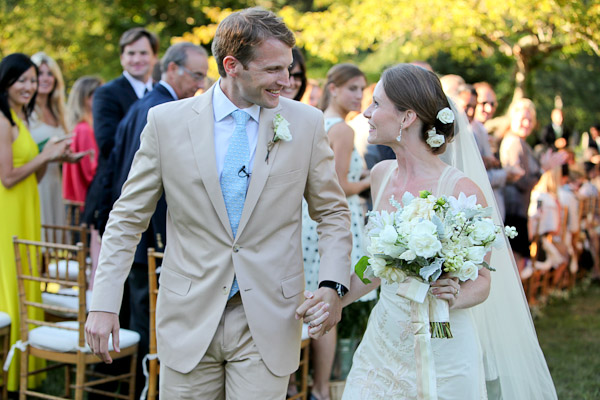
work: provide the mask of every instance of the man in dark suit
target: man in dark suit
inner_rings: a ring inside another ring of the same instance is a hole
[[[123,75],[102,86],[95,91],[92,109],[95,135],[99,150],[97,173],[87,193],[84,221],[93,226],[102,233],[110,209],[106,210],[106,205],[99,201],[105,183],[101,182],[108,159],[115,143],[115,135],[118,124],[125,115],[133,103],[144,96],[144,94],[152,90],[152,81],[151,74],[157,60],[158,42],[156,35],[140,27],[127,30],[121,37],[119,42],[120,50],[120,59],[123,70]]]
[[[204,89],[208,67],[208,54],[204,49],[188,42],[182,42],[171,46],[167,50],[160,63],[162,73],[161,79],[151,92],[133,104],[118,126],[115,136],[115,144],[111,152],[108,163],[109,172],[106,179],[111,182],[103,190],[111,194],[110,205],[120,196],[123,184],[127,178],[134,156],[140,145],[140,136],[146,124],[148,111],[154,106],[168,102],[191,97],[200,89]],[[149,298],[147,260],[147,250],[151,247],[163,252],[166,241],[166,213],[167,205],[163,195],[159,201],[147,231],[143,233],[134,257],[134,262],[127,281],[129,292],[129,306],[130,310],[129,329],[141,333],[138,356],[138,372],[136,382],[136,397],[138,397],[144,385],[144,377],[142,371],[142,361],[149,348]]]
[[[551,117],[551,123],[542,129],[540,136],[540,143],[546,148],[550,148],[556,150],[557,148],[562,148],[571,144],[571,132],[568,128],[564,126],[563,115],[562,110],[556,108],[552,110]],[[564,137],[564,142],[561,146],[557,146],[557,139],[559,139]]]

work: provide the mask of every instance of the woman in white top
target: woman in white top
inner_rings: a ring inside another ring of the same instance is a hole
[[[40,148],[51,137],[64,137],[67,133],[65,122],[65,86],[61,71],[56,61],[41,51],[30,57],[37,66],[39,71],[38,84],[38,89],[34,111],[31,118],[30,131],[33,138]],[[62,184],[61,169],[59,163],[49,163],[44,177],[38,184],[41,209],[41,218],[42,224],[65,225],[66,221],[62,193]]]

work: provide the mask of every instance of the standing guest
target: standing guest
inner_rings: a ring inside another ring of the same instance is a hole
[[[564,119],[562,109],[556,108],[551,111],[551,123],[543,128],[540,133],[539,141],[544,149],[557,149],[557,147],[562,148],[568,145],[571,139],[571,130],[567,127],[564,126]]]
[[[164,103],[191,97],[200,89],[204,89],[206,75],[208,70],[208,55],[204,49],[188,42],[180,42],[168,48],[160,63],[163,71],[162,78],[154,89],[132,106],[117,128],[115,145],[109,159],[112,186],[106,188],[107,193],[112,194],[110,205],[120,196],[122,187],[128,176],[135,154],[140,146],[140,136],[146,124],[150,108]],[[148,276],[148,247],[162,252],[166,243],[166,228],[167,206],[164,196],[161,196],[147,230],[143,233],[135,253],[132,267],[127,280],[130,296],[129,300],[130,314],[129,329],[140,333],[140,348],[138,352],[138,361],[136,385],[136,398],[140,396],[144,385],[144,380],[142,362],[149,349],[149,299]]]
[[[103,176],[103,170],[114,145],[115,133],[119,123],[134,102],[141,98],[153,88],[152,73],[157,57],[159,42],[155,34],[143,28],[137,27],[124,32],[119,41],[120,59],[123,70],[122,75],[99,88],[95,93],[92,107],[94,132],[99,150],[98,159],[98,172],[89,189],[83,218],[90,226],[94,225],[102,234],[110,205],[100,204],[97,200],[102,198],[102,183],[99,178]]]
[[[281,96],[295,100],[300,101],[305,93],[307,86],[306,67],[304,59],[300,51],[296,46],[292,50],[293,61],[289,69],[289,78],[290,84],[282,89]]]
[[[346,196],[351,214],[352,250],[350,263],[353,267],[364,254],[363,243],[364,215],[358,194],[370,187],[370,176],[363,176],[364,162],[354,146],[354,131],[344,120],[351,111],[360,111],[363,94],[366,84],[365,75],[359,68],[351,64],[338,64],[329,70],[320,106],[324,113],[324,126],[329,138],[329,142],[334,154],[335,166],[339,182]],[[337,335],[335,328],[319,339],[311,342],[314,370],[312,396],[318,400],[329,400],[329,381],[335,353]],[[317,223],[311,218],[308,205],[303,202],[302,240],[306,281],[306,290],[313,291],[317,289],[320,273],[320,264],[319,249],[322,245],[317,234]],[[377,295],[373,292],[366,300],[372,299]]]
[[[53,136],[60,137],[65,136],[67,132],[65,121],[65,86],[61,71],[55,60],[42,52],[38,52],[30,58],[37,65],[39,73],[36,105],[31,119],[30,130],[32,136],[38,144],[43,143]],[[65,225],[66,221],[62,192],[62,180],[59,163],[50,163],[47,168],[46,173],[38,185],[40,197],[42,224],[59,225]]]
[[[94,93],[102,84],[102,80],[93,76],[83,76],[76,81],[69,95],[67,106],[67,122],[68,130],[72,133],[71,152],[76,153],[85,153],[84,157],[77,163],[69,164],[63,164],[63,199],[77,202],[85,202],[87,191],[96,172],[98,157],[98,148],[95,138],[93,128],[92,105]]]
[[[306,104],[310,105],[314,107],[318,107],[318,104],[322,95],[322,90],[320,85],[318,81],[314,79],[308,79],[306,91],[300,101]]]
[[[20,319],[14,249],[12,241],[13,236],[28,240],[41,240],[40,204],[37,184],[46,171],[48,164],[59,159],[68,153],[68,139],[59,141],[56,137],[50,138],[40,152],[28,129],[28,121],[35,104],[38,75],[36,65],[24,54],[17,53],[6,56],[0,63],[0,233],[0,310],[10,315],[13,327],[10,340],[11,345],[20,339],[19,324]],[[9,391],[18,391],[20,363],[18,357],[14,357],[9,369],[7,387]],[[41,301],[40,286],[33,284],[27,287],[28,301]],[[43,320],[43,311],[30,311],[29,318]],[[43,366],[40,361],[32,358],[29,363],[31,371]],[[30,380],[34,386],[40,383],[40,377]]]
[[[298,368],[303,311],[296,308],[303,302],[304,276],[301,258],[301,198],[306,197],[312,217],[319,222],[321,255],[320,286],[312,298],[324,310],[323,325],[308,330],[316,338],[332,328],[341,318],[341,298],[349,286],[351,241],[349,210],[336,176],[333,155],[323,128],[322,113],[306,104],[280,97],[280,90],[289,85],[288,67],[292,62],[293,33],[270,11],[253,8],[232,13],[218,25],[212,47],[221,79],[201,96],[160,105],[151,109],[130,172],[119,199],[113,206],[103,239],[99,265],[85,335],[92,351],[108,363],[112,362],[108,352],[109,333],[118,347],[119,310],[124,286],[141,233],[146,229],[163,192],[167,203],[167,229],[169,236],[162,265],[157,311],[158,355],[161,361],[160,397],[166,399],[185,398],[284,399],[290,374]]]
[[[533,155],[533,150],[525,140],[533,131],[537,121],[535,106],[531,100],[524,98],[514,102],[509,111],[510,124],[509,129],[505,134],[500,147],[500,163],[505,167],[517,166],[525,172],[515,183],[505,185],[506,224],[517,228],[518,236],[510,240],[512,248],[519,271],[522,271],[529,256],[529,233],[527,220],[531,191],[540,178],[540,164]],[[549,150],[541,157],[541,167],[545,171],[562,164],[567,156]]]

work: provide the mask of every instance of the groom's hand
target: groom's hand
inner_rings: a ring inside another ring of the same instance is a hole
[[[336,290],[328,287],[320,287],[314,294],[306,292],[307,299],[296,311],[296,319],[304,318],[304,322],[309,323],[309,337],[317,339],[325,334],[341,320],[341,311],[342,309],[341,300]]]
[[[95,311],[91,311],[88,316],[85,327],[85,334],[87,343],[93,353],[97,356],[104,362],[108,364],[112,363],[112,359],[110,356],[108,343],[110,334],[112,333],[113,347],[116,352],[120,352],[119,343],[119,322],[118,315],[114,313]]]

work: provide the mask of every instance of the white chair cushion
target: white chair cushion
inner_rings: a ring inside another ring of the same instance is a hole
[[[49,276],[56,279],[66,279],[76,281],[78,277],[79,269],[79,263],[74,260],[58,260],[58,277],[57,274],[57,269],[56,262],[51,262],[48,267]],[[68,277],[67,274],[67,265],[68,267]]]
[[[0,311],[0,328],[2,328],[11,325],[11,319],[9,315],[7,313],[3,312]]]
[[[78,292],[70,288],[59,289],[58,293],[42,292],[42,300],[43,304],[74,309],[78,309]],[[53,311],[48,311],[48,313],[69,318],[76,318],[78,314],[74,313]],[[86,311],[89,311],[89,305],[91,301],[91,291],[86,291]]]
[[[36,348],[47,350],[62,352],[76,352],[78,349],[78,332],[52,327],[43,326],[34,329],[29,332],[29,344]],[[138,343],[140,339],[140,335],[136,332],[125,329],[120,329],[119,337],[120,341],[120,348],[125,349]],[[78,329],[78,321],[66,321],[57,323],[57,325]],[[109,338],[109,351],[114,350],[112,343],[112,334]],[[92,353],[86,343],[84,352],[88,353]]]

